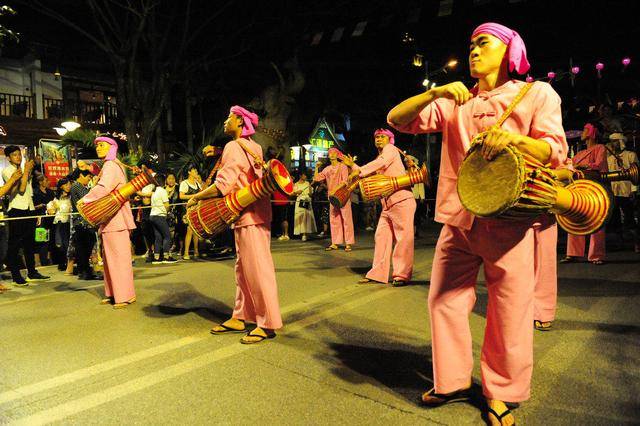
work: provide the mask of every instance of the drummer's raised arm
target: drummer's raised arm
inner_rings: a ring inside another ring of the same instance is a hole
[[[454,82],[443,86],[433,88],[421,94],[411,97],[399,104],[390,111],[387,118],[388,124],[400,131],[407,133],[423,133],[437,131],[441,130],[443,119],[448,116],[449,109],[453,109],[453,105],[461,105],[467,102],[473,96],[462,82]],[[432,108],[432,112],[424,109],[438,99],[448,99],[448,102],[439,102],[436,108]],[[441,111],[445,107],[448,111]],[[427,113],[426,118],[423,113]]]

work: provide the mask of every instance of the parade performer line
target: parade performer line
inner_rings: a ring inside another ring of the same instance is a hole
[[[81,380],[140,361],[211,338],[211,334],[207,332],[185,337],[154,347],[130,354],[45,380],[0,393],[0,405],[61,386]],[[354,285],[322,294],[304,301],[298,302],[283,308],[281,313],[290,314],[309,309],[309,305],[315,305],[334,298],[339,299],[366,288],[360,285]],[[318,322],[324,314],[316,314],[287,325],[286,330],[288,334],[299,330],[300,324],[311,325],[308,321]],[[333,310],[348,306],[351,304],[337,306]],[[252,345],[237,345],[242,349]],[[208,352],[207,356],[214,356]]]

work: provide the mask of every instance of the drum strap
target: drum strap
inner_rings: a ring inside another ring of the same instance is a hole
[[[534,83],[530,82],[532,83],[527,83],[521,88],[519,92],[510,104],[497,121],[492,127],[496,128],[500,128],[513,111],[517,105],[522,99],[530,89]]]
[[[236,141],[245,152],[253,158],[256,165],[263,168],[266,167],[264,161],[255,154],[239,139]]]

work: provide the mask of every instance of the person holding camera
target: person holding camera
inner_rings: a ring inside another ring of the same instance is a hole
[[[41,275],[35,268],[35,234],[36,218],[9,220],[9,235],[7,261],[14,283],[18,285],[27,285],[27,281],[43,281],[48,280],[48,276]],[[14,182],[9,193],[9,204],[7,215],[11,218],[20,218],[34,215],[33,192],[31,178],[35,163],[33,160],[26,161],[20,180]],[[14,173],[21,168],[22,160],[22,152],[18,146],[11,145],[4,148],[5,155],[9,161],[9,165],[2,170],[2,177],[5,182],[9,181]],[[20,247],[23,251],[25,264],[28,272],[27,280],[21,274],[19,256]]]
[[[311,184],[308,180],[307,171],[303,170],[300,173],[299,179],[294,185],[294,190],[293,194],[296,196],[296,200],[294,214],[294,235],[302,235],[301,240],[306,242],[308,234],[317,232],[315,218],[312,206],[312,191]]]

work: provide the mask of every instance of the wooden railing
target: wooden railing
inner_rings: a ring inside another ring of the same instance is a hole
[[[31,96],[17,95],[4,93],[0,93],[0,116],[16,116],[34,118],[35,116],[35,105],[34,98]]]
[[[100,103],[93,103],[74,100],[61,100],[44,98],[43,102],[44,108],[44,114],[45,118],[54,118],[59,119],[68,118],[72,118],[81,123],[102,124],[113,124],[117,119],[117,106],[108,102]]]

